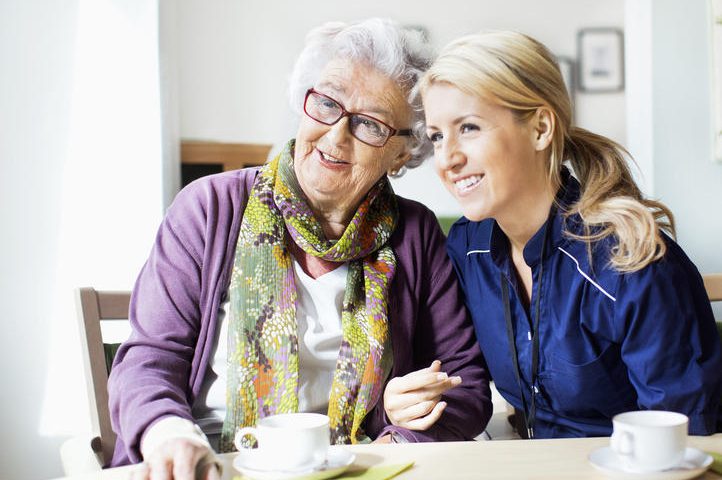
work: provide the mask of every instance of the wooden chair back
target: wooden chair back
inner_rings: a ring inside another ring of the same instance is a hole
[[[707,292],[709,298],[711,302],[722,301],[722,273],[715,273],[713,274],[704,274],[702,275],[705,288]]]
[[[101,329],[101,320],[122,320],[127,321],[129,312],[130,292],[116,291],[97,291],[91,287],[77,289],[76,297],[79,324],[81,335],[84,367],[90,404],[91,427],[93,432],[90,448],[100,456],[105,467],[110,463],[115,445],[116,436],[111,427],[107,386],[110,367],[106,362],[106,346],[103,341]]]

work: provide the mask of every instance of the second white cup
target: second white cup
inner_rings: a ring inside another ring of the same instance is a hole
[[[642,473],[659,471],[671,468],[679,464],[683,459],[687,443],[688,419],[685,415],[674,412],[649,410],[627,412],[614,416],[612,420],[613,424],[613,433],[610,440],[610,446],[620,460],[624,469],[631,472]]]
[[[313,413],[290,413],[269,416],[261,419],[257,422],[256,427],[247,427],[239,429],[236,434],[234,443],[239,452],[250,454],[253,458],[253,464],[256,469],[288,471],[314,467],[325,461],[330,443],[329,418],[325,415]],[[252,450],[243,446],[242,438],[248,435],[255,438],[259,447]]]

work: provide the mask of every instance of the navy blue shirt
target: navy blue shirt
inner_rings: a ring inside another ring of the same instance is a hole
[[[541,282],[539,334],[540,348],[537,380],[535,438],[543,438],[611,435],[611,416],[621,412],[640,409],[660,409],[676,411],[689,415],[689,434],[709,434],[714,432],[720,393],[722,353],[711,307],[698,270],[677,244],[666,236],[667,252],[663,258],[636,272],[620,273],[609,266],[610,253],[616,241],[612,237],[593,243],[591,253],[586,243],[571,238],[562,231],[583,234],[580,219],[553,212],[548,221],[547,245],[541,259],[544,226],[530,239],[523,252],[526,263],[531,267],[533,280],[531,306],[536,304],[538,271],[543,262],[543,278]],[[520,298],[507,238],[492,218],[476,223],[463,218],[454,224],[449,234],[447,247],[461,281],[480,345],[497,388],[504,398],[517,409],[522,409],[521,390],[515,374],[507,333],[501,289],[502,278],[509,283],[510,308],[524,395],[530,401],[532,308],[527,312]],[[579,186],[576,180],[565,173],[565,183],[557,199],[563,205],[569,205],[579,197]]]

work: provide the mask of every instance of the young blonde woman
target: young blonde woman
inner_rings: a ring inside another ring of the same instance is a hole
[[[644,198],[632,178],[622,147],[610,140],[572,125],[570,101],[553,55],[536,40],[514,32],[491,32],[464,37],[447,46],[419,84],[426,114],[427,133],[434,146],[437,175],[459,202],[465,216],[452,227],[447,247],[464,288],[466,301],[474,320],[478,340],[498,390],[517,410],[523,436],[537,438],[610,435],[612,415],[628,410],[661,409],[688,414],[690,434],[714,433],[720,395],[721,353],[713,315],[698,271],[675,241],[672,213],[661,203]]]

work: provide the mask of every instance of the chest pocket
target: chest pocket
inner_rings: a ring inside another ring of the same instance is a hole
[[[620,348],[617,344],[611,344],[596,358],[580,364],[575,364],[551,352],[547,370],[539,375],[540,384],[547,394],[553,410],[565,416],[592,417],[610,417],[623,411],[637,409],[636,393],[628,379],[627,369],[621,359]]]

